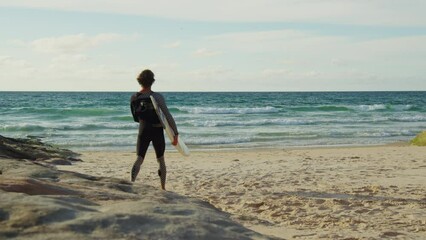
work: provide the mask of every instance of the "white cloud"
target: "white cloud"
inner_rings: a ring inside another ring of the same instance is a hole
[[[89,58],[87,55],[81,54],[62,54],[57,56],[52,59],[52,62],[62,64],[76,64],[83,63],[89,60]]]
[[[87,64],[83,64],[86,60],[86,56],[82,55],[60,55],[51,59],[51,61],[42,61],[38,62],[25,60],[7,56],[0,56],[0,85],[2,90],[30,91],[42,91],[51,90],[70,91],[93,90],[95,91],[104,90],[127,91],[137,85],[135,78],[129,77],[134,75],[135,71],[135,67],[119,66],[114,66],[90,62]]]
[[[219,55],[222,53],[219,51],[215,51],[209,50],[205,48],[200,48],[202,49],[198,49],[193,53],[195,56],[202,57],[210,57]]]
[[[207,66],[190,70],[184,69],[179,69],[179,71],[161,73],[158,78],[159,80],[154,87],[158,90],[177,91],[229,91],[233,89],[237,89],[242,86],[238,74],[234,69],[227,66],[215,65],[210,66]]]
[[[274,31],[240,32],[217,35],[206,37],[204,45],[211,48],[219,48],[228,53],[227,59],[237,56],[228,63],[238,62],[247,67],[238,67],[237,72],[252,71],[250,80],[264,76],[264,83],[268,86],[274,85],[283,90],[358,90],[385,89],[400,90],[397,79],[401,81],[408,79],[418,79],[411,81],[413,89],[423,89],[426,85],[420,81],[426,73],[426,36],[414,36],[378,38],[371,40],[352,38],[348,36],[330,35],[323,35],[313,31],[291,30],[278,30]]]
[[[232,69],[228,67],[217,65],[219,66],[208,66],[201,68],[193,70],[187,72],[187,75],[190,76],[189,79],[192,79],[198,82],[204,80],[213,80],[216,82],[220,82],[227,81],[235,76],[235,71]],[[202,82],[203,85],[206,82]]]
[[[2,90],[25,90],[31,89],[30,82],[37,78],[39,70],[35,67],[25,60],[12,57],[8,56],[0,56],[0,85]]]
[[[330,60],[330,64],[337,67],[344,67],[349,65],[349,62],[346,60],[339,58],[333,58]]]
[[[88,36],[84,34],[69,35],[57,37],[52,37],[37,39],[31,42],[30,44],[33,49],[37,51],[50,53],[69,54],[73,54],[83,52],[87,50],[98,46],[104,43],[112,42],[118,40],[123,39],[122,35],[111,33],[104,33],[92,36]]]
[[[9,40],[8,42],[11,46],[16,47],[20,47],[24,48],[28,47],[28,43],[22,40],[18,39],[11,39],[13,40]]]
[[[17,59],[13,57],[7,56],[0,56],[0,67],[28,67],[29,65],[26,60]]]
[[[107,80],[114,79],[114,81],[117,81],[125,76],[129,76],[133,72],[133,68],[112,67],[103,65],[99,65],[91,68],[83,68],[75,69],[75,74],[81,79],[89,79],[98,81],[102,81],[102,79]]]
[[[397,37],[378,39],[360,42],[354,45],[356,47],[365,49],[376,54],[394,55],[399,54],[421,54],[424,58],[426,55],[426,33],[425,35],[413,36]]]
[[[145,66],[143,67],[152,70],[156,75],[161,73],[162,72],[167,72],[176,70],[179,66],[179,64],[177,63],[169,63],[163,62],[165,63],[152,63],[148,64]],[[139,69],[142,70],[144,69]]]
[[[286,75],[290,73],[291,71],[288,69],[265,69],[261,72],[267,77],[281,77]]]
[[[176,42],[165,44],[164,43],[163,48],[171,49],[172,48],[177,48],[181,46],[181,42],[180,41],[176,41]]]
[[[292,52],[303,52],[316,51],[325,48],[330,49],[340,45],[349,43],[350,39],[346,37],[321,35],[313,31],[289,30],[275,30],[273,31],[239,32],[223,34],[206,37],[206,41],[208,41],[211,46],[222,48],[232,48],[233,50],[237,50],[244,53],[257,53]]]
[[[27,0],[1,1],[0,6],[27,7],[92,12],[101,12],[144,15],[168,18],[197,20],[204,21],[258,21],[262,22],[269,21],[275,22],[279,21],[302,22],[348,24],[403,26],[426,26],[426,15],[424,11],[426,7],[426,1],[422,0],[377,0],[373,1],[369,0],[237,0],[231,1],[225,0],[207,1],[189,0],[171,1],[167,0],[145,1],[123,0],[119,1],[113,0],[77,0],[65,2],[54,0],[41,0],[35,1]]]
[[[313,31],[291,30],[277,30],[275,31],[241,32],[237,33],[232,33],[210,36],[206,38],[206,45],[222,49],[231,55],[242,54],[256,54],[264,57],[270,60],[270,63],[279,62],[283,64],[287,63],[293,67],[297,65],[318,64],[322,65],[328,62],[328,65],[349,67],[367,62],[371,64],[380,65],[385,58],[388,61],[406,61],[421,60],[426,61],[426,35],[402,37],[392,37],[370,40],[366,40],[351,38],[346,36],[330,35],[322,35]],[[270,58],[271,54],[282,57],[280,59]]]

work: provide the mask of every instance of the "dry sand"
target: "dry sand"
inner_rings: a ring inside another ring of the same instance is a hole
[[[207,201],[219,209],[231,213],[234,220],[255,231],[266,234],[289,239],[378,239],[383,238],[426,239],[426,147],[392,145],[388,146],[329,148],[227,150],[193,151],[190,157],[183,157],[176,152],[166,152],[166,158],[168,174],[167,190]],[[135,157],[135,152],[83,152],[81,157],[84,162],[59,168],[93,175],[113,177],[129,180],[130,176],[130,169]],[[139,174],[137,181],[159,188],[160,184],[157,174],[157,164],[151,148]]]

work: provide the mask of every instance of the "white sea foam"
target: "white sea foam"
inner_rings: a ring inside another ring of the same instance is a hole
[[[391,117],[387,118],[391,121],[402,122],[419,122],[426,121],[426,115],[415,115],[407,116],[403,115],[405,116],[399,116]]]
[[[387,108],[385,104],[376,104],[372,105],[361,105],[353,107],[352,108],[356,110],[365,111],[370,111],[383,110]]]
[[[254,114],[271,113],[275,113],[279,112],[279,109],[272,107],[268,106],[266,107],[256,107],[252,108],[248,107],[246,108],[242,108],[210,107],[179,107],[177,108],[181,111],[188,112],[194,114]]]
[[[191,144],[198,145],[209,145],[230,144],[235,144],[239,143],[250,142],[251,138],[242,136],[240,137],[233,137],[225,136],[217,137],[219,136],[212,137],[194,136],[190,136],[187,138],[185,138],[185,143],[189,144],[190,146]]]
[[[405,111],[413,109],[415,107],[412,105],[407,104],[409,105],[393,105],[391,108],[397,111]]]
[[[295,119],[279,118],[271,119],[263,118],[249,119],[233,118],[226,120],[215,120],[203,119],[187,120],[182,123],[184,124],[188,124],[192,126],[199,127],[214,127],[237,126],[254,126],[275,125],[280,125],[284,126],[289,125],[303,125],[315,123],[315,121],[311,120]]]

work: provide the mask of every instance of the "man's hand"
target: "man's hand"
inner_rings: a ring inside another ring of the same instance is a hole
[[[175,135],[173,140],[172,145],[175,146],[178,144],[178,135]]]

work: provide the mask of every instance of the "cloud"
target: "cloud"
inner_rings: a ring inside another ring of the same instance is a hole
[[[329,49],[342,44],[347,43],[351,40],[348,37],[340,36],[321,35],[316,32],[299,30],[286,29],[284,30],[262,31],[238,32],[215,35],[206,37],[206,40],[209,44],[220,48],[237,50],[244,53],[255,53],[294,52],[305,52],[321,50],[324,46]]]
[[[3,90],[22,90],[23,88],[30,89],[32,88],[27,84],[29,81],[33,81],[35,75],[37,77],[38,69],[25,60],[9,56],[0,56],[0,84]]]
[[[26,60],[17,59],[13,57],[7,56],[0,56],[0,67],[28,67],[29,65]]]
[[[330,60],[330,64],[337,67],[343,67],[348,66],[349,63],[347,63],[349,62],[340,58],[333,58]]]
[[[188,72],[193,78],[198,80],[201,79],[209,79],[213,78],[219,80],[226,80],[226,76],[228,76],[234,72],[234,70],[230,68],[222,66],[208,66],[203,68],[194,70]]]
[[[89,60],[89,57],[83,54],[62,54],[57,56],[52,59],[52,62],[62,64],[76,64],[85,62]]]
[[[262,71],[263,75],[264,75],[268,77],[273,77],[277,76],[281,77],[289,74],[291,71],[287,69],[265,69]]]
[[[346,24],[393,26],[426,26],[426,15],[424,11],[426,7],[426,0],[395,0],[391,1],[387,0],[310,0],[237,0],[231,1],[225,0],[207,1],[189,0],[171,1],[167,0],[145,1],[123,0],[119,1],[113,0],[77,0],[66,2],[54,0],[42,0],[36,1],[26,0],[2,1],[0,6],[15,7],[25,7],[90,12],[101,12],[151,16],[176,19],[186,19],[202,21],[239,22],[300,22]]]
[[[97,47],[102,44],[111,42],[123,39],[122,35],[111,33],[105,33],[92,36],[88,36],[84,34],[68,35],[57,37],[52,37],[37,39],[31,42],[30,45],[34,50],[41,52],[51,53],[68,54],[74,54],[83,52],[89,49]]]
[[[210,57],[218,55],[222,54],[221,53],[220,51],[216,51],[208,50],[206,48],[202,48],[197,50],[193,53],[195,55],[193,56],[204,57]]]
[[[135,68],[138,75],[142,70],[147,69],[149,69],[153,71],[156,77],[156,79],[160,79],[164,77],[165,76],[169,76],[172,78],[179,70],[180,64],[171,62],[169,63],[167,62],[157,63],[153,62],[155,63],[150,63],[145,65],[142,67],[137,67]]]
[[[403,61],[407,61],[423,59],[424,63],[426,52],[426,35],[389,37],[372,39],[362,39],[352,38],[348,36],[334,35],[326,35],[320,34],[314,31],[294,30],[277,30],[273,31],[238,32],[208,36],[204,45],[223,49],[231,55],[242,54],[255,54],[267,57],[270,61],[284,63],[286,62],[292,65],[305,65],[311,63],[321,64],[326,63],[329,65],[347,67],[365,62],[372,64],[380,65],[385,58],[387,62],[392,61],[402,61],[401,57],[405,57]],[[271,54],[280,58],[270,59]]]
[[[425,57],[426,51],[426,34],[423,35],[413,36],[396,37],[377,39],[365,41],[360,42],[355,45],[356,47],[365,49],[375,53],[376,54],[407,54],[405,53],[414,54],[420,54]]]
[[[176,42],[165,44],[164,43],[163,48],[171,49],[172,48],[177,48],[181,46],[181,42],[180,41],[176,41]]]
[[[421,35],[413,36],[406,36],[386,37],[371,39],[354,38],[350,36],[334,35],[326,35],[314,31],[296,30],[277,30],[275,31],[263,31],[237,32],[210,36],[205,38],[204,46],[223,49],[227,54],[226,60],[230,63],[238,61],[247,67],[238,67],[237,72],[252,71],[252,76],[265,77],[265,81],[275,82],[279,89],[281,85],[287,89],[293,86],[292,90],[315,89],[321,90],[332,89],[397,89],[397,79],[402,81],[408,78],[419,79],[426,74],[424,66],[426,62],[426,36]],[[413,83],[413,87],[417,85],[419,89],[423,89],[425,85],[419,82]],[[385,86],[382,85],[386,81],[393,83]],[[288,82],[281,83],[284,79]],[[256,64],[252,63],[255,58]],[[234,55],[239,57],[233,59]]]

